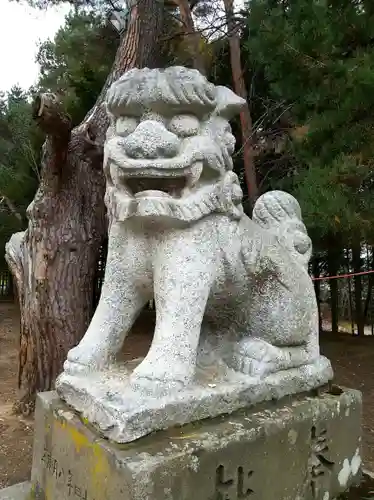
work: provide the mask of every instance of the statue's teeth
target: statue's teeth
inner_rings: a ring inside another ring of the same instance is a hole
[[[188,176],[187,183],[187,187],[191,188],[199,181],[203,168],[203,164],[204,163],[200,162],[196,164],[191,168],[191,172]]]

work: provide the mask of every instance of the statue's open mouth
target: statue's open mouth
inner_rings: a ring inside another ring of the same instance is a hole
[[[192,167],[173,169],[163,169],[149,167],[146,169],[142,168],[134,169],[119,169],[119,175],[120,181],[125,189],[128,196],[135,198],[152,198],[167,197],[177,199],[181,198],[199,187],[216,179],[220,174],[207,166],[203,167],[203,162],[196,162]]]
[[[128,177],[125,182],[128,189],[134,197],[150,194],[151,196],[152,192],[157,192],[158,195],[163,194],[173,197],[182,197],[182,192],[187,185],[188,178],[184,176],[177,177]]]

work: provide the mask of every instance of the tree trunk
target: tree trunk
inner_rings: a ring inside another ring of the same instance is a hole
[[[232,70],[234,89],[238,95],[247,101],[247,93],[243,73],[241,61],[241,52],[239,31],[239,27],[234,16],[234,11],[233,0],[224,0],[227,23],[230,51],[230,57]],[[258,189],[254,161],[254,156],[252,134],[252,120],[248,103],[245,109],[240,113],[240,117],[242,134],[242,144],[244,168],[249,200],[252,208],[258,196]]]
[[[202,39],[201,35],[195,28],[190,5],[189,0],[175,0],[175,4],[178,6],[180,13],[180,17],[184,27],[184,35],[186,43],[188,47],[192,66],[206,76],[206,68],[204,58],[202,52]]]
[[[364,311],[364,323],[367,323],[369,309],[372,295],[372,291],[374,283],[374,276],[371,274],[370,273],[368,280],[368,288],[365,302]]]
[[[350,317],[351,327],[351,332],[353,336],[355,333],[355,329],[353,313],[352,289],[351,279],[350,277],[346,280],[348,280],[348,284],[349,304]],[[350,258],[350,250],[346,248],[346,253],[347,273],[349,274],[351,273]]]
[[[357,332],[359,336],[364,335],[364,321],[362,303],[362,283],[360,275],[354,275],[354,285],[355,307],[355,319],[357,327]],[[360,273],[362,269],[361,262],[361,243],[356,243],[352,245],[352,257],[353,269],[354,273]]]
[[[337,333],[339,330],[339,318],[338,295],[338,279],[329,279],[330,293],[331,315],[332,332]],[[338,259],[339,255],[333,248],[329,248],[327,256],[328,262],[328,268],[329,276],[336,276],[338,272]]]
[[[106,235],[107,225],[104,202],[105,182],[102,168],[103,146],[108,120],[103,103],[107,89],[113,81],[126,71],[135,67],[157,65],[157,38],[161,30],[163,17],[163,3],[158,0],[140,0],[131,9],[128,29],[119,46],[111,72],[95,106],[78,127],[72,129],[70,119],[64,112],[55,96],[51,94],[45,94],[35,100],[35,119],[47,135],[43,150],[42,170],[40,186],[28,210],[28,227],[25,233],[14,233],[6,248],[6,258],[17,284],[21,315],[20,349],[19,356],[19,385],[22,390],[16,409],[26,414],[33,410],[36,392],[51,390],[69,350],[80,341],[88,326],[93,313],[94,295],[94,282],[100,247]]]
[[[368,320],[369,310],[371,302],[373,285],[374,285],[374,275],[369,273],[368,278],[368,288],[365,302],[364,311],[364,324],[367,324]],[[373,269],[374,269],[374,256],[373,247],[371,247],[371,252],[370,254],[368,250],[367,265],[367,270],[369,271]]]

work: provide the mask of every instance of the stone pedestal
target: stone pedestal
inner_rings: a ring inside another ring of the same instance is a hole
[[[124,364],[116,364],[109,370],[94,372],[89,375],[77,376],[62,373],[56,383],[56,390],[64,401],[73,408],[105,438],[121,444],[134,441],[153,432],[227,414],[271,400],[278,400],[294,394],[303,393],[324,385],[334,377],[330,362],[326,357],[319,356],[314,363],[262,377],[251,377],[228,368],[226,364],[214,358],[209,358],[209,351],[205,350],[200,355],[194,383],[182,388],[176,388],[169,384],[154,384],[149,387],[133,387],[130,381],[131,373],[143,360],[133,360]]]
[[[339,396],[325,392],[317,396],[302,396],[284,399],[280,402],[261,405],[229,415],[159,432],[129,444],[114,444],[101,438],[52,392],[39,395],[37,403],[31,498],[49,500],[83,499],[88,500],[221,500],[249,499],[254,500],[330,500],[360,479],[361,459],[361,393],[346,389]]]

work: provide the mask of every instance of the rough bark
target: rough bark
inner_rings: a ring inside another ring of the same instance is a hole
[[[230,52],[230,57],[234,88],[235,92],[241,97],[247,101],[247,93],[243,73],[241,61],[241,53],[239,29],[238,23],[235,21],[233,0],[224,0],[227,23]],[[258,188],[254,160],[254,153],[252,135],[252,120],[248,103],[240,114],[242,137],[242,144],[244,168],[249,200],[252,208],[258,196]]]
[[[103,200],[105,184],[102,168],[103,144],[108,121],[103,103],[106,91],[110,84],[124,72],[134,67],[157,65],[157,38],[162,26],[163,3],[158,0],[138,0],[131,10],[128,29],[119,46],[111,72],[96,104],[78,127],[72,129],[70,120],[53,94],[45,94],[35,100],[34,117],[47,135],[43,150],[42,170],[40,186],[28,210],[28,226],[26,232],[13,235],[6,249],[6,258],[16,282],[20,304],[21,318],[19,364],[19,385],[22,390],[16,409],[27,414],[33,410],[35,393],[52,389],[56,377],[60,372],[69,349],[78,343],[87,328],[93,313],[94,280],[100,247],[106,235],[107,224]]]

